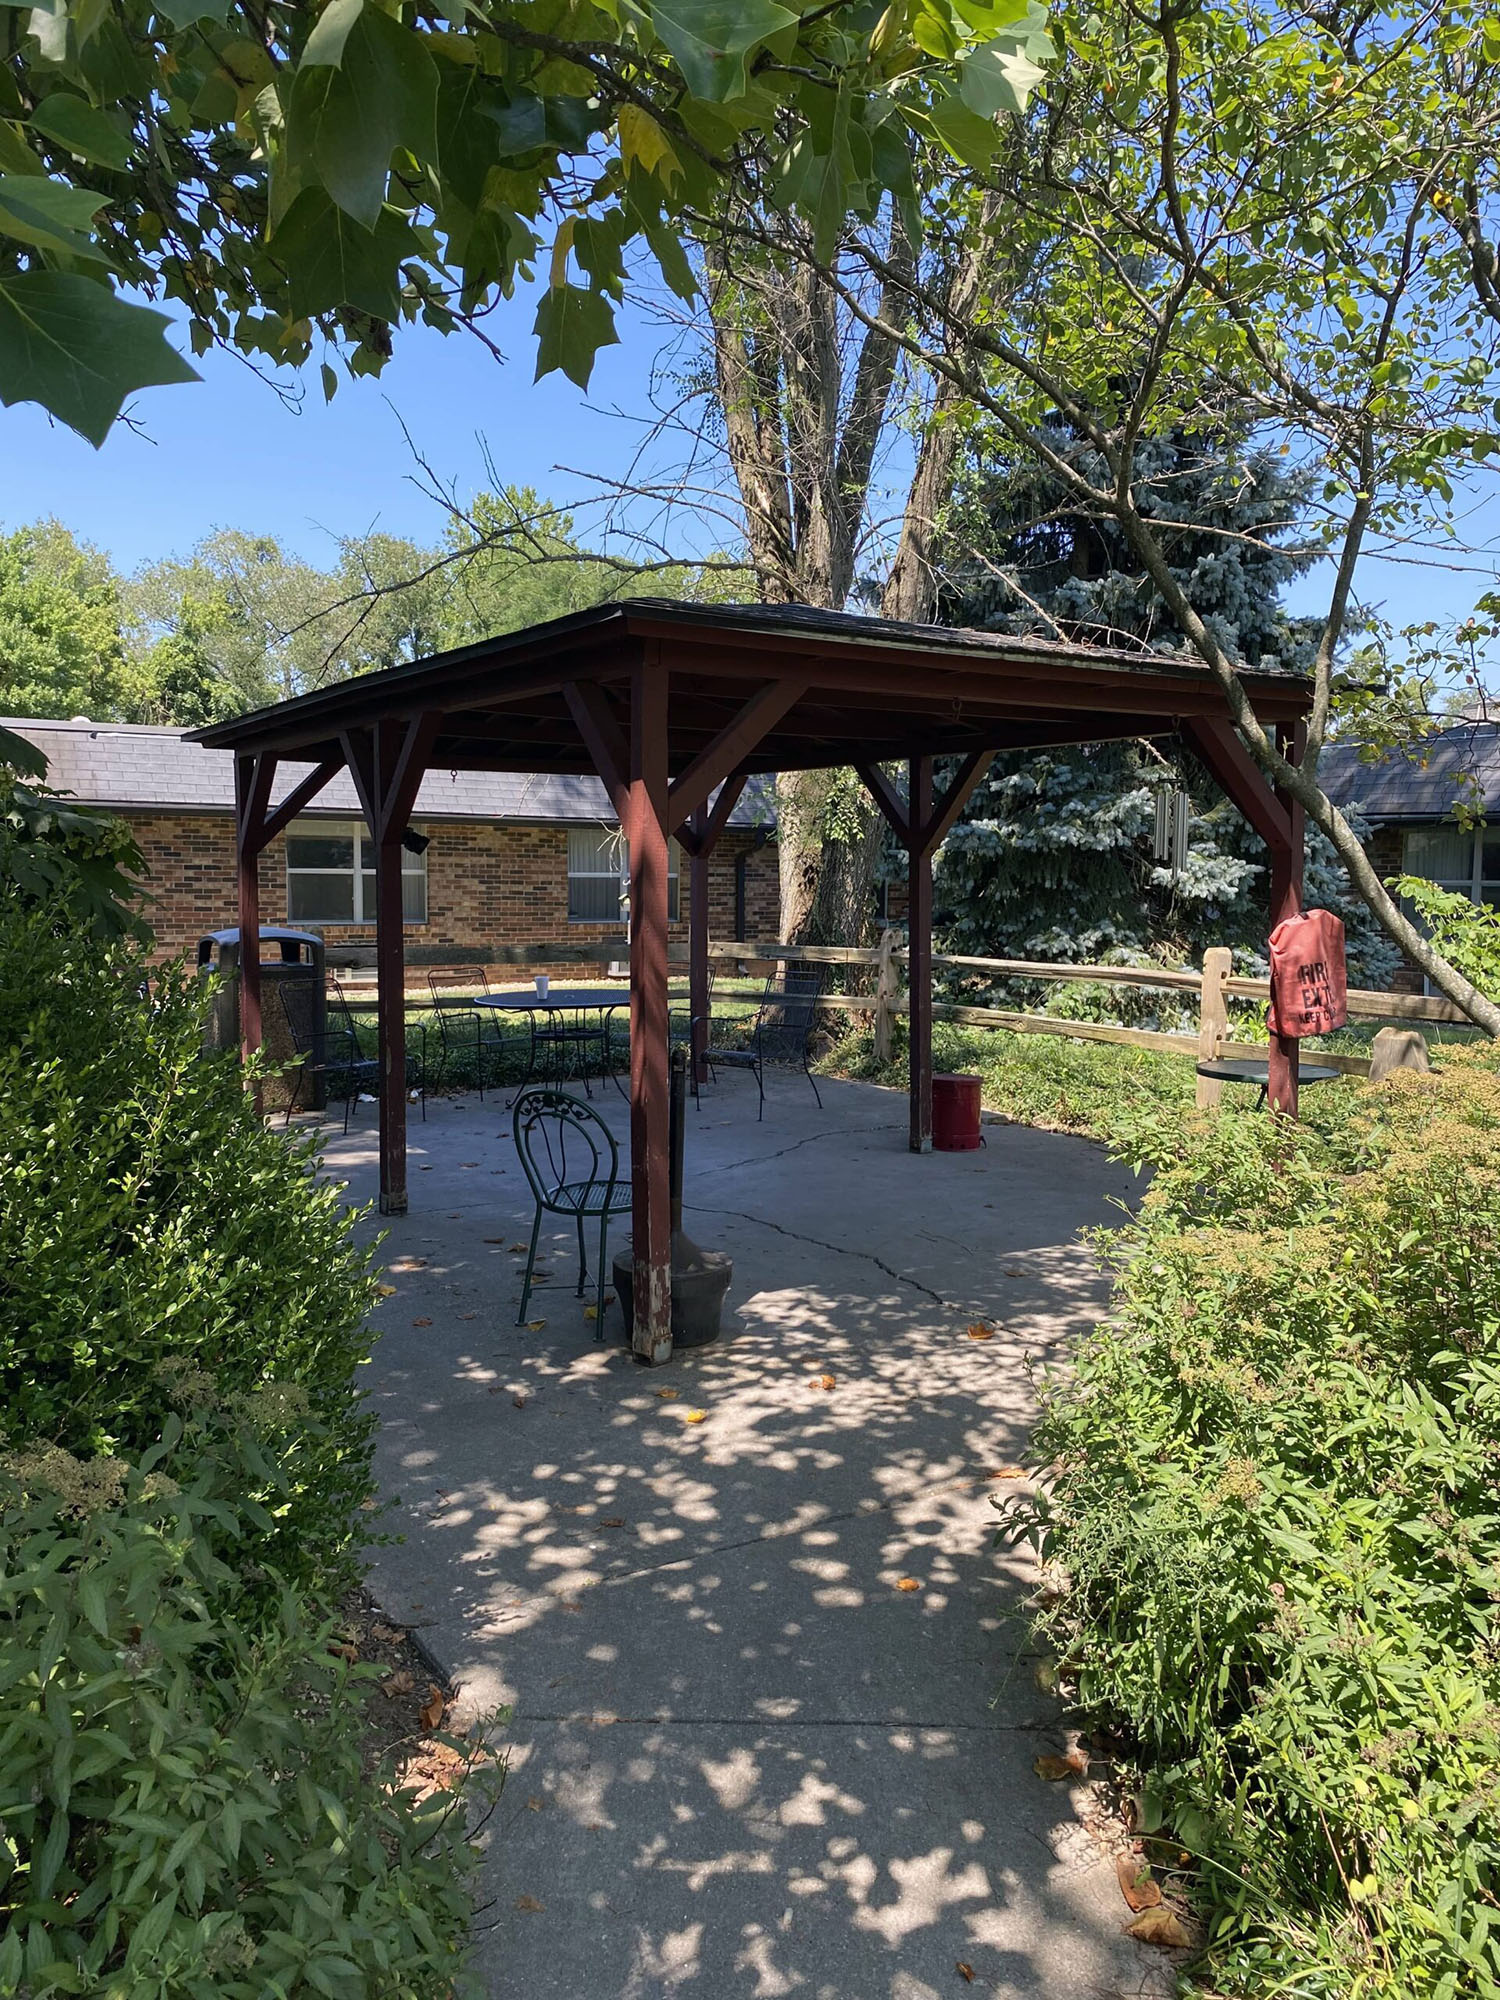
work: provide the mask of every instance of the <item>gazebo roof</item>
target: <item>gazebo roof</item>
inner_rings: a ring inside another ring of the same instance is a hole
[[[323,689],[192,734],[209,747],[310,759],[343,758],[343,732],[422,713],[440,717],[427,759],[431,768],[590,773],[596,768],[564,691],[567,682],[594,681],[622,725],[628,724],[631,674],[638,662],[654,655],[669,674],[668,765],[674,776],[726,736],[757,691],[794,682],[800,689],[769,730],[749,742],[738,768],[749,773],[1171,733],[1184,717],[1225,717],[1224,696],[1204,665],[1186,655],[1089,647],[978,631],[898,622],[800,606],[714,605],[641,597],[616,602]],[[1243,675],[1256,710],[1266,724],[1295,722],[1311,705],[1311,684],[1301,676],[1263,669]]]

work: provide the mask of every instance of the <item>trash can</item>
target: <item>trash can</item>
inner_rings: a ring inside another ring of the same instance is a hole
[[[326,1105],[326,1079],[322,1066],[326,1021],[326,977],[324,941],[316,934],[264,925],[259,931],[262,1011],[262,1044],[268,1056],[277,1063],[293,1063],[299,1055],[310,1060],[310,1071],[300,1082],[296,1068],[266,1082],[264,1100],[268,1108],[284,1107],[294,1096],[300,1108],[322,1110]],[[235,926],[199,938],[197,962],[201,976],[217,971],[223,982],[213,1002],[205,1032],[205,1047],[217,1050],[237,1049],[240,1041],[240,931]]]
[[[981,1077],[969,1074],[940,1074],[933,1077],[933,1114],[932,1141],[934,1150],[951,1151],[977,1150],[981,1145],[980,1116]]]

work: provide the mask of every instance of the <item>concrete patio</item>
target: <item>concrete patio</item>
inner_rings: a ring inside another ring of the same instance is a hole
[[[1026,1362],[1054,1356],[1098,1308],[1105,1289],[1077,1230],[1109,1221],[1132,1183],[1087,1142],[991,1124],[981,1153],[916,1157],[906,1150],[906,1099],[866,1086],[824,1082],[821,1113],[802,1078],[772,1077],[762,1126],[751,1079],[725,1075],[687,1120],[687,1230],[736,1259],[724,1341],[651,1370],[631,1359],[613,1307],[602,1346],[576,1297],[569,1231],[557,1229],[528,1330],[514,1325],[530,1206],[502,1098],[435,1100],[411,1132],[411,1213],[388,1222],[389,1282],[369,1389],[382,1421],[378,1468],[402,1542],[374,1551],[372,1586],[391,1616],[412,1622],[461,1683],[466,1714],[509,1703],[510,1774],[488,1846],[478,1961],[487,1992],[515,2000],[927,2000],[967,1992],[1016,2000],[1099,2000],[1168,1990],[1168,1963],[1122,1934],[1129,1917],[1104,1847],[1079,1824],[1067,1789],[1036,1778],[1032,1759],[1059,1742],[1056,1710],[1037,1689],[1020,1610],[1025,1564],[992,1549],[994,1475],[1019,1460],[1033,1403]],[[373,1106],[362,1130],[329,1139],[327,1166],[362,1204],[377,1190]],[[625,1103],[595,1092],[624,1148]],[[978,1318],[998,1327],[989,1341],[966,1335]]]

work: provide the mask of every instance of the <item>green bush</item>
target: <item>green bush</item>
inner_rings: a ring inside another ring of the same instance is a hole
[[[1401,877],[1394,886],[1429,931],[1435,948],[1480,991],[1490,997],[1500,996],[1500,910],[1473,901],[1468,895],[1443,889],[1421,877]]]
[[[51,909],[0,905],[0,1367],[0,1419],[10,1440],[47,1439],[81,1456],[149,1448],[169,1407],[161,1364],[203,1375],[226,1398],[272,1380],[297,1384],[313,1421],[305,1434],[290,1425],[285,1444],[287,1484],[263,1558],[301,1588],[329,1578],[354,1550],[356,1509],[369,1490],[369,1419],[352,1390],[355,1369],[368,1353],[364,1322],[373,1293],[365,1255],[354,1246],[338,1190],[315,1179],[307,1144],[267,1129],[253,1109],[236,1058],[202,1055],[202,996],[194,977],[179,970],[155,976],[150,1007],[139,996],[144,962],[131,944],[104,945]]]
[[[168,1423],[162,1443],[135,1465],[105,1455],[82,1461],[52,1446],[11,1454],[0,1474],[0,1996],[92,1995],[111,2000],[264,2000],[264,1995],[436,2000],[453,1993],[469,1903],[463,1808],[445,1793],[424,1801],[361,1769],[362,1674],[329,1655],[327,1630],[306,1621],[296,1593],[282,1588],[251,1636],[218,1608],[236,1598],[241,1580],[220,1552],[266,1536],[269,1509],[242,1494],[275,1485],[274,1469],[255,1448],[247,1407],[232,1422]]]
[[[1261,1118],[1221,1117],[1166,1130],[1139,1219],[1112,1238],[1118,1309],[1047,1389],[1036,1444],[1047,1490],[1017,1518],[1036,1538],[1056,1591],[1040,1620],[1081,1707],[1123,1732],[1142,1771],[1144,1825],[1169,1835],[1209,1920],[1210,1970],[1220,1992],[1314,1996],[1497,1996],[1500,1976],[1500,1504],[1500,1065],[1491,1051],[1451,1051],[1441,1075],[1399,1074],[1378,1091],[1340,1093],[1356,1107],[1319,1130]]]

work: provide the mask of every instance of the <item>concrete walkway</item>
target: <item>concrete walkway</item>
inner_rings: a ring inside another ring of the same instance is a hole
[[[1075,1232],[1110,1219],[1130,1183],[1089,1143],[994,1125],[981,1153],[914,1158],[905,1150],[905,1100],[864,1085],[825,1084],[822,1113],[802,1078],[773,1078],[764,1125],[756,1125],[753,1082],[730,1075],[688,1116],[688,1232],[736,1259],[726,1339],[651,1371],[631,1361],[613,1308],[602,1347],[575,1296],[567,1233],[559,1230],[529,1331],[514,1326],[523,1239],[532,1215],[501,1099],[437,1101],[411,1129],[412,1212],[389,1228],[389,1282],[370,1389],[382,1421],[378,1470],[404,1541],[375,1552],[372,1586],[390,1614],[413,1623],[464,1685],[467,1710],[512,1703],[510,1773],[489,1849],[479,1963],[489,1993],[507,2000],[933,2000],[957,1994],[1083,2000],[1164,1990],[1163,1959],[1121,1934],[1128,1917],[1107,1856],[1077,1821],[1067,1789],[1037,1780],[1032,1759],[1058,1742],[1056,1715],[1037,1690],[1018,1607],[1024,1567],[993,1552],[992,1474],[1020,1456],[1033,1403],[1025,1363],[1055,1353],[1098,1307],[1104,1287]],[[362,1202],[375,1192],[372,1107],[363,1132],[329,1141],[328,1165]],[[612,1090],[602,1104],[623,1138],[625,1108]],[[988,1342],[965,1333],[982,1316],[1001,1328]]]

